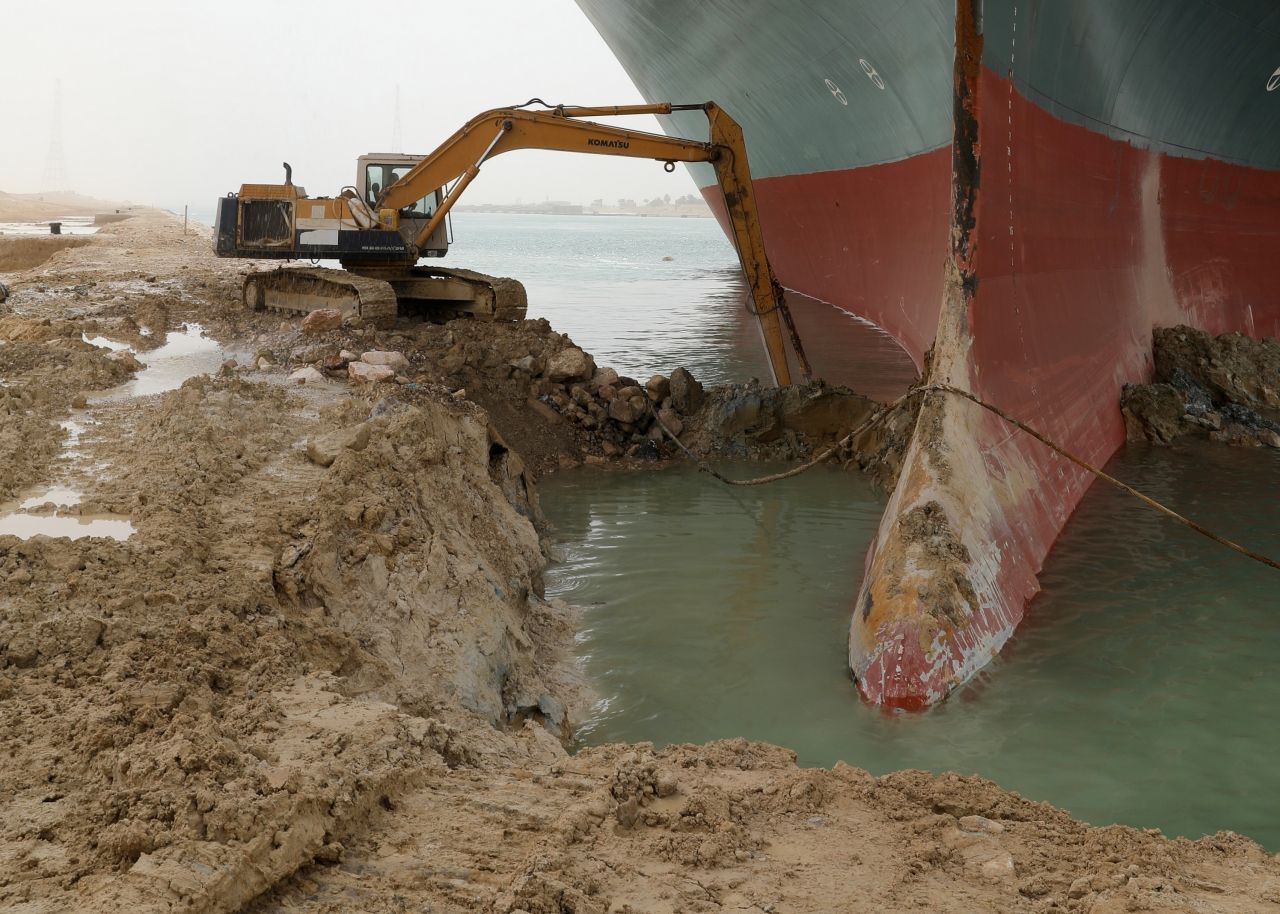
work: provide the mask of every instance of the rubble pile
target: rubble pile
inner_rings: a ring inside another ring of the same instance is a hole
[[[1124,386],[1120,400],[1129,440],[1166,445],[1184,436],[1206,437],[1214,441],[1240,446],[1266,446],[1280,448],[1280,343],[1273,339],[1256,340],[1239,333],[1217,335],[1179,325],[1154,331],[1155,379],[1151,384]]]
[[[388,397],[388,386],[440,385],[485,407],[502,436],[521,441],[524,457],[538,473],[588,463],[665,460],[682,455],[670,436],[675,436],[699,458],[797,460],[833,443],[870,416],[878,404],[851,391],[817,382],[776,389],[756,381],[707,388],[684,366],[640,380],[603,366],[543,319],[496,325],[467,320],[386,331],[326,320],[315,322],[315,312],[303,321],[301,339],[290,322],[265,337],[247,366],[232,366],[233,370],[270,370],[283,365],[294,383],[351,382],[369,396]],[[894,437],[875,430],[844,449],[843,460],[890,480],[896,475],[884,446],[888,438],[906,440],[908,429]]]

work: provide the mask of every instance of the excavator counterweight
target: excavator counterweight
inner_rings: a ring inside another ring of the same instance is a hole
[[[339,260],[344,269],[287,269],[250,274],[245,283],[245,305],[298,312],[333,306],[384,326],[403,316],[450,317],[466,314],[489,320],[513,320],[525,316],[525,291],[518,282],[465,271],[417,266],[420,259],[443,256],[449,247],[447,215],[490,157],[522,148],[653,159],[673,170],[676,162],[710,162],[723,194],[728,230],[740,260],[777,383],[790,383],[787,338],[805,376],[810,370],[782,290],[769,265],[758,216],[741,127],[714,102],[695,105],[654,104],[608,107],[556,107],[531,111],[528,105],[488,111],[472,119],[428,156],[367,155],[360,158],[356,183],[335,197],[311,198],[294,183],[287,163],[284,185],[249,184],[219,202],[215,233],[215,252],[224,257]],[[583,119],[588,117],[657,114],[696,109],[705,111],[711,128],[706,142],[620,128]]]

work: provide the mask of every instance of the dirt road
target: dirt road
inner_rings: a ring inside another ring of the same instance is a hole
[[[474,326],[379,333],[356,327],[310,338],[280,316],[247,314],[236,305],[241,264],[212,259],[206,236],[182,236],[180,221],[149,211],[23,272],[0,274],[13,293],[0,316],[0,514],[25,523],[118,521],[117,537],[0,539],[0,909],[11,911],[363,912],[990,911],[1270,911],[1280,906],[1280,865],[1258,845],[1229,833],[1191,843],[1121,827],[1093,828],[978,779],[905,772],[877,779],[854,768],[798,769],[788,750],[739,740],[694,747],[613,746],[567,754],[562,745],[590,694],[573,661],[574,609],[542,596],[543,557],[533,468],[597,456],[590,431],[520,407],[536,378],[509,366],[513,339],[548,362],[572,344],[533,322],[498,331],[490,348]],[[335,369],[299,384],[289,375],[301,366],[337,366],[346,348],[405,351],[400,383],[357,384]],[[470,366],[472,391],[444,382]],[[183,364],[211,370],[183,382]]]

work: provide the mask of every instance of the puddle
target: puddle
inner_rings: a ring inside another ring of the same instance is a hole
[[[50,537],[68,537],[74,539],[89,537],[105,537],[120,540],[127,539],[134,531],[132,523],[126,518],[115,515],[62,516],[45,516],[16,512],[0,517],[0,535],[11,535],[26,539],[40,535]]]
[[[146,366],[130,381],[90,398],[92,404],[113,403],[136,397],[153,395],[177,388],[190,378],[217,371],[224,359],[224,351],[217,341],[205,336],[200,324],[184,324],[181,330],[168,334],[163,346],[136,356]],[[128,517],[111,514],[95,514],[72,516],[34,514],[29,512],[48,503],[63,507],[81,504],[84,494],[70,486],[60,484],[37,490],[17,502],[0,508],[0,535],[12,535],[25,539],[35,536],[82,538],[87,537],[106,537],[123,540],[134,534],[134,528]],[[84,457],[77,447],[90,422],[82,411],[60,423],[67,434],[60,460]],[[81,335],[86,342],[116,351],[131,348],[126,344],[100,336]]]
[[[39,507],[47,503],[51,503],[58,506],[69,506],[79,504],[82,500],[83,496],[81,492],[66,486],[55,486],[23,500],[19,504],[19,510],[26,510]]]
[[[18,222],[0,223],[0,234],[9,235],[35,235],[50,236],[49,222],[54,221],[61,222],[61,235],[87,235],[96,233],[101,227],[94,225],[94,216],[70,216],[36,222]]]
[[[126,399],[157,394],[178,388],[189,378],[216,372],[226,357],[219,342],[206,336],[201,324],[184,324],[182,330],[169,333],[163,345],[153,350],[134,354],[146,367],[131,380],[113,389],[90,398],[91,403],[117,402]],[[121,344],[102,338],[88,340],[96,345],[109,345],[112,349]]]
[[[82,341],[98,347],[105,348],[115,351],[121,351],[131,348],[128,344],[112,340],[102,336],[95,336],[91,337],[86,333],[82,333]]]

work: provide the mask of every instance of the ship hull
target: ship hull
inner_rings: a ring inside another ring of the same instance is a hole
[[[649,56],[650,25],[689,14],[674,0],[629,3],[623,16],[609,0],[579,0],[649,98],[714,98],[743,122],[754,167],[761,148],[757,196],[770,257],[783,284],[834,306],[801,305],[798,321],[817,332],[849,311],[893,334],[919,366],[931,347],[930,379],[972,390],[1097,465],[1124,441],[1118,394],[1123,383],[1150,379],[1152,327],[1184,323],[1218,333],[1280,336],[1280,149],[1280,79],[1265,58],[1280,17],[1264,3],[1241,0],[1231,14],[1198,1],[1083,0],[1073,3],[986,1],[981,18],[972,2],[904,2],[883,22],[877,5],[857,0],[792,4],[779,30],[760,29],[761,20],[785,10],[769,2],[700,5],[696,24],[721,49],[714,72],[683,59],[677,47]],[[928,707],[981,669],[1013,632],[1038,588],[1037,576],[1054,541],[1092,480],[1087,474],[972,404],[939,394],[927,398],[899,481],[869,554],[850,629],[850,668],[871,702],[908,709]],[[760,81],[794,90],[798,81],[835,102],[825,114],[802,104],[758,109],[749,92]],[[772,75],[808,28],[819,48],[840,42],[860,72],[822,76],[838,59],[824,53],[787,66],[787,78]],[[803,147],[811,136],[829,146],[815,171],[786,147]],[[842,353],[831,353],[816,365],[820,373],[839,379]],[[886,136],[872,142],[856,132],[864,124],[880,125]],[[725,94],[742,91],[745,120]],[[743,81],[731,79],[737,52],[742,57]]]

